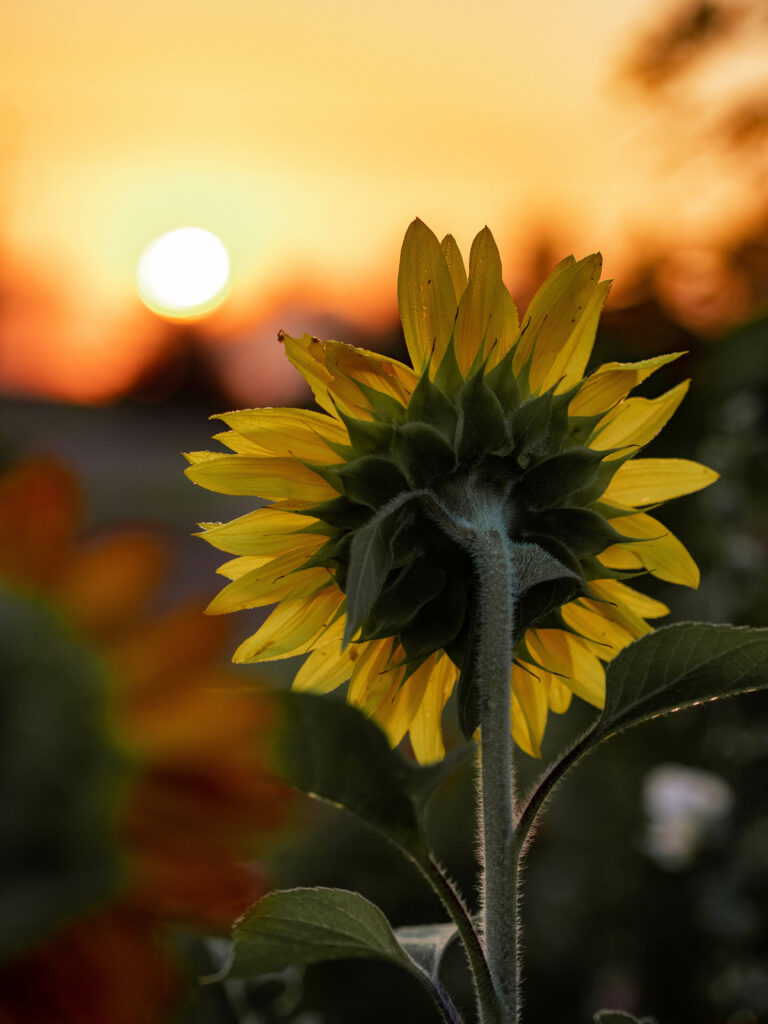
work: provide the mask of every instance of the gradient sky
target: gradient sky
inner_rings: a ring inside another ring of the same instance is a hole
[[[135,298],[134,275],[138,254],[156,235],[187,223],[209,228],[225,241],[233,263],[233,290],[216,321],[221,331],[271,314],[280,296],[326,306],[365,324],[392,313],[399,242],[409,221],[418,215],[440,234],[450,230],[467,249],[474,233],[487,222],[498,238],[511,286],[531,238],[544,233],[562,248],[605,252],[607,273],[616,275],[637,245],[667,235],[696,244],[727,232],[744,216],[744,198],[706,153],[683,171],[665,159],[649,112],[618,79],[618,68],[638,30],[652,23],[657,5],[646,0],[540,0],[535,4],[514,0],[392,0],[386,5],[285,0],[278,4],[247,0],[130,0],[27,0],[6,6],[0,52],[0,115],[5,125],[0,146],[0,266],[8,296],[0,316],[0,383],[11,389],[41,388],[84,397],[109,393],[110,382],[137,366],[156,342],[159,325]]]

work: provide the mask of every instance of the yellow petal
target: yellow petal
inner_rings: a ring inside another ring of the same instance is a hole
[[[518,333],[517,315],[501,276],[501,262],[496,244],[490,231],[485,227],[475,238],[471,249],[469,280],[458,309],[455,330],[456,358],[461,371],[465,376],[479,352],[488,353],[492,348],[503,354],[511,348]]]
[[[556,676],[548,674],[547,682],[548,694],[548,704],[551,711],[558,714],[562,714],[566,712],[570,706],[573,694],[566,684]]]
[[[325,694],[346,682],[351,676],[355,661],[359,656],[359,645],[349,644],[342,650],[342,640],[337,640],[320,647],[310,653],[294,678],[292,688],[298,691]]]
[[[576,263],[574,256],[568,256],[557,265],[544,283],[535,294],[522,321],[520,337],[515,350],[513,365],[515,373],[520,373],[527,362],[533,350],[540,327],[549,309],[562,295],[568,281],[568,277]]]
[[[316,549],[328,538],[324,535],[301,533],[309,526],[318,522],[312,518],[283,508],[287,502],[261,508],[229,522],[202,524],[205,530],[197,534],[219,550],[238,555],[274,555],[294,546],[294,538],[300,537],[307,546]]]
[[[524,320],[534,344],[530,376],[530,385],[533,393],[541,392],[544,381],[563,350],[570,350],[569,340],[588,311],[596,326],[595,306],[592,300],[595,292],[598,288],[602,262],[600,254],[594,254],[568,267],[556,279],[551,287],[546,283],[533,300]]]
[[[515,742],[528,754],[537,758],[541,758],[541,740],[545,731],[548,712],[547,688],[538,677],[538,670],[533,666],[527,666],[528,670],[516,664],[512,667],[511,680],[512,693],[511,708],[511,726]]]
[[[656,369],[673,361],[686,353],[679,352],[659,356],[632,363],[613,362],[602,365],[587,378],[577,394],[569,405],[569,414],[576,416],[590,416],[609,410],[636,386],[651,375]]]
[[[391,396],[402,404],[406,404],[418,380],[413,370],[396,360],[373,352],[335,341],[322,341],[305,335],[300,339],[293,339],[286,335],[283,339],[288,357],[300,370],[311,385],[318,404],[338,417],[338,410],[355,418],[369,419],[373,417],[371,404],[355,381]]]
[[[418,382],[418,376],[412,369],[399,361],[375,352],[338,342],[330,341],[325,342],[326,364],[333,377],[333,390],[335,395],[341,386],[353,385],[358,382],[394,398],[403,405],[407,405],[411,395]],[[355,386],[356,391],[360,394],[366,411],[371,408],[368,401]]]
[[[409,734],[414,753],[418,762],[423,765],[441,760],[445,755],[442,728],[442,714],[456,681],[457,669],[445,654],[437,654],[423,691],[423,697],[410,725]]]
[[[345,615],[337,615],[344,600],[343,594],[334,584],[307,598],[282,601],[271,613],[257,632],[241,644],[235,652],[233,660],[238,663],[274,660],[306,653],[314,647],[333,641],[344,635]]]
[[[453,285],[457,304],[459,303],[467,285],[467,273],[461,253],[455,239],[451,234],[447,234],[442,240],[440,244]]]
[[[651,441],[666,424],[677,409],[688,389],[690,381],[684,381],[660,397],[653,399],[638,397],[623,400],[601,420],[596,429],[595,435],[589,442],[590,447],[597,450],[604,450],[626,446],[642,447]],[[606,461],[621,457],[621,452],[606,457]]]
[[[562,683],[580,698],[597,707],[603,707],[605,695],[605,680],[604,669],[593,651],[578,638],[562,630],[550,629],[528,630],[525,640],[531,655],[545,669],[561,678]]]
[[[549,369],[544,364],[544,374],[538,385],[538,391],[543,392],[556,385],[555,392],[559,394],[568,390],[581,380],[592,351],[599,319],[611,284],[610,280],[599,283],[592,293],[581,314],[574,329],[553,360]],[[533,375],[531,379],[533,385],[535,379]]]
[[[614,580],[590,581],[590,590],[605,600],[623,604],[637,615],[645,619],[660,617],[669,614],[669,608],[663,603],[643,593],[637,591],[620,581]]]
[[[436,369],[451,337],[457,308],[456,295],[449,269],[437,238],[418,218],[409,226],[402,246],[398,279],[398,304],[407,347],[414,369],[420,374],[428,361]]]
[[[325,365],[323,343],[318,339],[305,334],[300,338],[294,338],[281,331],[278,336],[285,348],[286,356],[307,381],[319,406],[332,416],[337,416],[336,407],[330,395],[329,386],[332,382],[332,377]]]
[[[390,670],[389,676],[392,684],[374,712],[372,717],[385,732],[392,748],[398,745],[410,726],[422,700],[429,669],[422,665],[404,683],[405,666]],[[393,653],[393,662],[400,662],[406,657],[402,647],[397,646]],[[432,657],[426,661],[431,665]]]
[[[629,461],[620,466],[603,495],[607,501],[614,500],[629,506],[640,506],[659,503],[703,489],[719,479],[718,473],[694,461],[681,459],[636,458]]]
[[[231,429],[252,444],[247,453],[284,457],[298,457],[307,461],[330,464],[338,461],[338,456],[324,441],[328,440],[337,444],[348,444],[348,435],[342,423],[332,417],[308,410],[273,408],[263,408],[221,414],[215,417],[224,421]],[[223,441],[231,446],[233,441]],[[236,447],[234,451],[245,451]]]
[[[639,561],[642,567],[660,579],[697,589],[700,579],[698,567],[686,548],[668,528],[645,512],[611,521],[614,528],[625,535],[639,538],[638,544],[624,543],[607,548],[598,558],[608,567],[617,568],[617,548],[631,552]]]
[[[609,660],[623,648],[635,639],[631,632],[609,618],[600,610],[584,605],[580,600],[562,606],[561,613],[566,624],[580,635],[596,645],[594,650],[602,660]]]
[[[581,599],[581,603],[584,608],[602,616],[616,626],[630,634],[633,640],[652,632],[653,628],[643,619],[626,606],[600,600]]]
[[[361,646],[359,657],[354,661],[353,671],[347,697],[349,703],[361,709],[365,714],[370,715],[375,711],[392,685],[392,673],[388,669],[392,655],[393,641],[391,637],[381,640],[373,640]]]
[[[269,500],[273,499],[296,498],[313,503],[318,503],[338,496],[337,492],[317,474],[295,459],[198,452],[186,454],[192,464],[184,471],[192,481],[210,490],[225,494],[254,496]]]
[[[299,548],[284,553],[277,557],[268,559],[264,564],[253,565],[254,557],[246,556],[236,561],[247,570],[233,575],[232,582],[216,595],[206,609],[208,614],[222,614],[247,608],[261,607],[288,598],[305,597],[327,584],[330,578],[329,569],[318,567],[298,571],[308,558],[306,550]],[[261,562],[261,556],[256,556],[256,561]]]

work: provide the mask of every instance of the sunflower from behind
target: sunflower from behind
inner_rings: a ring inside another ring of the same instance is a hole
[[[644,509],[707,486],[717,478],[712,470],[689,460],[640,458],[638,454],[669,420],[688,389],[686,381],[657,398],[629,397],[631,390],[677,354],[625,364],[608,362],[584,377],[609,282],[600,282],[601,257],[562,261],[534,297],[521,321],[502,279],[499,252],[487,228],[474,239],[467,268],[452,235],[440,242],[422,222],[414,221],[404,239],[398,283],[400,314],[412,365],[334,341],[282,336],[288,357],[306,378],[322,411],[261,409],[222,414],[228,430],[215,436],[230,451],[190,453],[188,477],[211,490],[257,497],[270,503],[228,524],[203,524],[203,538],[234,557],[218,570],[231,581],[207,609],[215,614],[277,604],[264,623],[235,653],[235,661],[252,662],[309,654],[293,683],[297,689],[327,692],[349,680],[348,699],[379,722],[395,746],[408,731],[416,757],[424,763],[443,757],[441,711],[461,678],[463,728],[469,734],[477,725],[472,696],[473,642],[477,629],[471,530],[486,517],[502,524],[517,586],[514,662],[510,672],[513,735],[520,748],[538,757],[549,711],[565,712],[573,694],[600,708],[605,700],[604,662],[651,628],[646,620],[665,614],[667,607],[624,582],[641,571],[684,586],[698,586],[698,569],[682,543]]]

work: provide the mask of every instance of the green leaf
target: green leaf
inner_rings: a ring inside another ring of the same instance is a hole
[[[429,765],[419,766],[409,760],[401,759],[399,763],[400,777],[404,788],[414,802],[417,809],[423,813],[427,808],[432,798],[443,783],[460,767],[476,755],[477,745],[472,741],[460,745],[447,752],[441,761]]]
[[[399,846],[413,859],[423,863],[426,857],[425,844],[414,804],[404,785],[411,772],[402,756],[391,749],[383,731],[356,708],[324,696],[293,692],[272,694],[270,698],[279,707],[280,719],[275,729],[275,760],[278,771],[287,782],[300,790],[344,808],[359,817]],[[412,772],[427,771],[414,766]]]
[[[278,971],[290,966],[316,963],[329,960],[372,959],[388,962],[405,969],[429,990],[445,1021],[459,1021],[454,1008],[442,989],[398,941],[387,919],[379,908],[359,894],[343,890],[317,887],[271,892],[251,908],[235,925],[233,950],[230,963],[221,976],[247,977]]]
[[[393,544],[398,530],[407,524],[407,520],[396,518],[395,514],[416,495],[406,490],[382,506],[366,524],[357,530],[352,540],[346,580],[347,606],[347,617],[343,642],[345,647],[370,613],[383,590],[389,573],[394,563]]]
[[[662,627],[632,643],[609,664],[606,671],[606,704],[594,735],[596,741],[623,729],[660,715],[712,700],[768,687],[768,630],[701,623],[681,623]]]
[[[104,665],[50,608],[35,600],[0,588],[0,799],[3,840],[0,849],[0,956],[4,957],[51,933],[60,924],[101,904],[114,894],[122,877],[114,825],[116,802],[121,798],[126,766],[122,752],[113,744],[108,718],[110,681]]]
[[[399,927],[394,933],[398,942],[403,949],[430,978],[437,978],[442,957],[448,946],[457,934],[456,925],[448,923]]]
[[[598,721],[539,781],[521,814],[518,827],[521,838],[527,835],[549,794],[579,759],[598,743],[620,731],[661,715],[717,699],[768,687],[768,630],[703,623],[681,623],[662,627],[630,644],[606,668],[606,704]]]
[[[227,972],[230,976],[245,977],[275,972],[290,966],[339,959],[371,958],[392,962],[411,970],[412,965],[380,909],[357,893],[332,888],[318,887],[272,892],[251,907],[235,925],[233,956]]]

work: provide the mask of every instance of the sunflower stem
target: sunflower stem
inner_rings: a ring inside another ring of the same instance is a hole
[[[517,581],[513,568],[505,526],[498,516],[482,516],[484,523],[476,520],[471,549],[478,578],[478,623],[476,671],[480,694],[480,719],[481,735],[479,783],[480,795],[479,845],[482,860],[483,932],[486,956],[494,986],[502,1009],[504,1024],[516,1024],[519,1020],[519,909],[518,882],[520,855],[514,829],[513,743],[510,725],[510,675],[514,646],[513,638]]]

